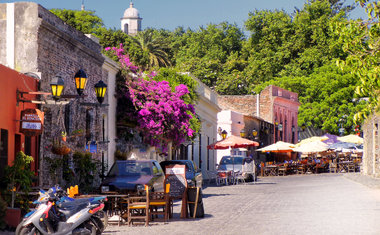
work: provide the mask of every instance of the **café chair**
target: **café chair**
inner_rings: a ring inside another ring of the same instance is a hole
[[[245,181],[245,176],[244,178],[243,172],[239,171],[235,172],[234,173],[234,183],[232,184],[239,184],[239,182],[243,183],[243,184],[247,183]]]
[[[278,171],[278,175],[281,176],[286,176],[287,170],[287,166],[285,165],[281,165],[280,167],[279,165]]]
[[[329,172],[332,173],[337,173],[338,169],[338,166],[336,162],[331,160],[329,162]]]
[[[347,171],[350,172],[355,172],[355,164],[353,163],[349,163],[347,166]]]
[[[305,174],[306,170],[306,166],[304,164],[300,164],[297,168],[297,174]]]
[[[146,190],[146,195],[142,196],[132,196],[128,197],[128,205],[127,212],[128,226],[132,225],[134,221],[143,222],[144,222],[145,226],[149,226],[150,209],[149,194],[149,190]]]
[[[160,214],[163,218],[164,222],[167,222],[170,214],[170,205],[169,194],[165,192],[150,192],[149,195],[149,207],[150,211],[149,212],[151,216],[152,220],[156,220]]]
[[[229,172],[225,171],[219,171],[217,175],[217,184],[218,186],[222,184],[223,182],[226,185],[228,185],[229,176]]]

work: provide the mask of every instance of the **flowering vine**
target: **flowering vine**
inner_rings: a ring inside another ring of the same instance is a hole
[[[161,147],[165,149],[168,141],[172,141],[174,145],[179,145],[188,138],[193,137],[194,131],[190,126],[190,120],[194,118],[195,113],[194,106],[185,102],[182,97],[189,94],[188,86],[182,84],[177,86],[173,92],[172,89],[167,81],[155,81],[154,77],[158,74],[154,71],[145,76],[138,67],[133,64],[125,53],[121,43],[120,47],[106,48],[106,50],[112,50],[114,54],[118,57],[121,66],[125,73],[127,78],[125,83],[126,89],[123,89],[123,96],[129,100],[133,105],[135,112],[131,112],[127,113],[129,119],[137,122],[137,127],[144,135],[144,141],[152,146]]]

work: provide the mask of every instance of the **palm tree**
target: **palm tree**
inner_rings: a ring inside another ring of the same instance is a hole
[[[148,55],[149,59],[148,63],[147,68],[160,67],[166,67],[172,65],[170,60],[167,52],[166,52],[169,48],[167,41],[163,38],[159,36],[155,36],[151,30],[146,30],[138,33],[133,39],[138,46],[140,47],[144,54],[144,55]]]

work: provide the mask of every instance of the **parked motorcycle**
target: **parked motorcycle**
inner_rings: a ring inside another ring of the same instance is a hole
[[[107,225],[108,219],[106,213],[103,212],[105,197],[97,197],[77,199],[70,198],[58,185],[46,191],[40,190],[40,197],[33,203],[38,205],[36,209],[26,214],[23,220],[16,228],[16,235],[39,234],[49,234],[64,235],[68,234],[79,235],[98,235],[102,233]],[[103,224],[102,217],[105,221]]]

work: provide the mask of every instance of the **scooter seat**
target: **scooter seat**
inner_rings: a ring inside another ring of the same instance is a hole
[[[59,210],[62,213],[68,218],[79,211],[87,207],[89,203],[88,201],[84,202],[79,202],[74,201],[70,202],[66,202],[58,204]]]

